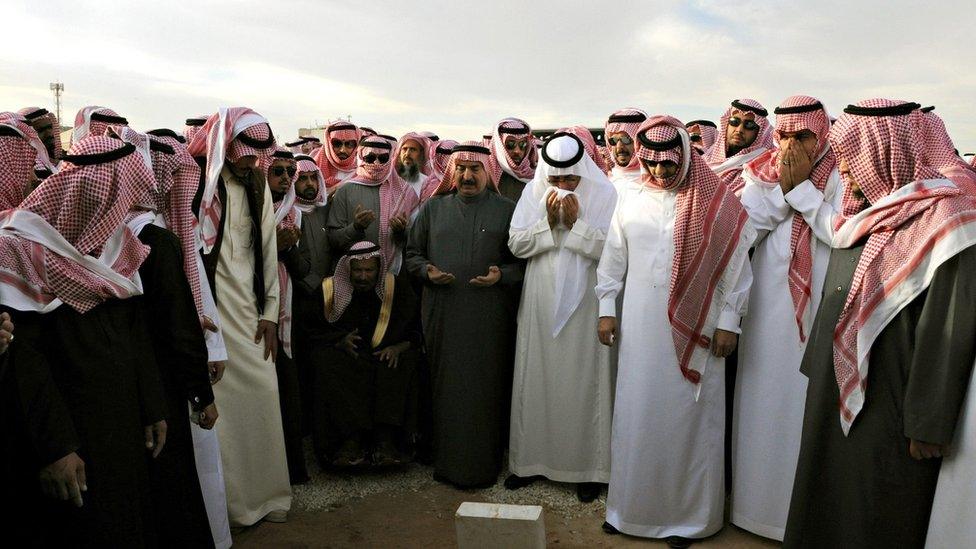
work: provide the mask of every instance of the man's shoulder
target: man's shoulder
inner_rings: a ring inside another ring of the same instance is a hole
[[[180,240],[178,236],[171,231],[167,229],[151,223],[143,227],[138,236],[139,240],[155,249],[158,246],[171,246],[177,249],[180,249]]]

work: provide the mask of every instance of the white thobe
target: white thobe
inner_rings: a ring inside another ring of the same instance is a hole
[[[943,459],[933,504],[926,542],[926,549],[942,549],[971,547],[976,539],[976,375],[971,375],[966,401],[960,414],[949,456]]]
[[[756,534],[782,541],[785,529],[800,444],[807,380],[798,370],[806,344],[800,338],[788,281],[794,213],[793,202],[802,210],[818,209],[826,201],[838,209],[844,192],[836,168],[828,180],[823,194],[807,179],[784,196],[779,186],[769,187],[756,181],[746,171],[741,201],[760,235],[752,257],[754,280],[750,295],[750,314],[743,319],[738,355],[738,370],[735,390],[732,430],[732,469],[733,481],[731,523]],[[830,235],[814,232],[812,242],[811,295],[804,324],[805,333],[808,338],[820,299],[830,253]]]
[[[617,316],[615,299],[622,285],[626,289],[615,346],[620,345],[612,433],[612,466],[606,520],[621,532],[637,536],[659,538],[674,536],[701,538],[714,534],[723,526],[724,494],[724,444],[725,386],[724,360],[696,348],[702,380],[697,387],[684,378],[679,368],[668,316],[669,287],[674,251],[673,239],[676,193],[664,190],[653,190],[643,186],[625,190],[618,201],[597,273],[601,316]],[[748,260],[748,248],[755,237],[755,230],[748,221],[709,306],[704,333],[711,335],[716,328],[738,333],[740,316],[745,314],[752,276]]]
[[[614,166],[608,175],[608,178],[614,186],[617,192],[618,198],[624,193],[624,191],[632,186],[637,188],[640,184],[640,180],[641,174],[639,169],[631,170],[626,170],[619,166]]]
[[[290,510],[291,498],[275,366],[271,359],[264,360],[264,342],[254,343],[254,335],[260,319],[278,323],[279,307],[279,287],[275,238],[276,234],[270,192],[266,186],[261,224],[263,242],[252,242],[251,223],[244,188],[225,168],[222,175],[226,183],[227,195],[223,234],[216,274],[216,295],[228,357],[224,377],[213,387],[220,414],[219,437],[230,524],[234,526],[252,525],[272,511]],[[258,317],[252,281],[255,268],[263,268],[265,291],[264,312]],[[255,267],[253,249],[255,245],[263,246],[265,265]]]
[[[562,227],[552,230],[544,215],[533,227],[510,235],[509,246],[515,256],[528,259],[518,319],[518,329],[513,387],[509,458],[509,471],[520,476],[542,475],[552,480],[566,482],[610,482],[610,442],[613,401],[613,374],[608,348],[600,344],[595,332],[594,319],[598,312],[598,300],[593,292],[587,291],[574,312],[557,336],[553,337],[555,286],[559,253],[562,247],[591,260],[585,287],[592,288],[596,282],[596,262],[600,257],[606,237],[606,232],[592,227],[579,218],[570,231]]]

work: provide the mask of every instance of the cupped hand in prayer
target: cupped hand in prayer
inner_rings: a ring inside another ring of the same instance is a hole
[[[455,280],[455,276],[450,273],[443,272],[431,263],[427,267],[428,280],[434,284],[441,285],[449,284]]]
[[[500,281],[502,274],[500,270],[497,266],[492,265],[489,268],[487,275],[477,276],[469,281],[470,284],[477,287],[490,287]]]

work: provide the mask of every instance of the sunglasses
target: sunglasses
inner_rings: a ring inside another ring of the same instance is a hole
[[[289,178],[294,177],[297,172],[297,167],[290,167],[286,168],[282,166],[276,166],[271,168],[271,172],[274,176],[279,177],[283,175],[287,172]]]
[[[528,142],[523,140],[521,141],[517,141],[511,140],[513,141],[505,141],[505,148],[511,152],[517,148],[523,150],[527,149],[528,146]]]
[[[751,120],[743,120],[737,117],[733,117],[728,120],[728,125],[734,127],[738,127],[741,123],[745,129],[751,131],[758,130],[759,126],[755,121]]]
[[[348,140],[344,141],[337,139],[333,139],[330,141],[333,149],[338,149],[344,147],[350,149],[354,149],[357,144],[357,140]]]
[[[631,145],[634,141],[628,136],[627,135],[620,137],[611,137],[607,140],[610,146],[615,146],[619,143],[625,145]]]
[[[368,164],[379,163],[384,164],[388,162],[390,157],[390,153],[383,153],[378,155],[373,153],[370,153],[362,157],[363,161]]]

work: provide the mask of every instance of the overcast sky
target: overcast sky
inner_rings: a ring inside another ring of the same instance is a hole
[[[65,85],[62,112],[68,126],[79,108],[90,104],[113,108],[138,129],[181,126],[186,117],[213,112],[220,106],[248,105],[269,118],[280,141],[292,139],[300,128],[350,114],[353,121],[396,136],[410,130],[429,130],[459,140],[479,137],[504,116],[519,116],[538,128],[583,124],[599,127],[613,109],[634,106],[684,119],[717,119],[732,98],[752,97],[771,109],[785,97],[800,93],[818,96],[836,114],[847,104],[868,97],[888,97],[935,105],[961,151],[976,150],[975,10],[966,2],[715,1],[447,0],[426,1],[228,0],[111,1],[3,0],[5,19],[0,60],[0,111],[36,105],[54,109],[49,83],[59,78]]]

